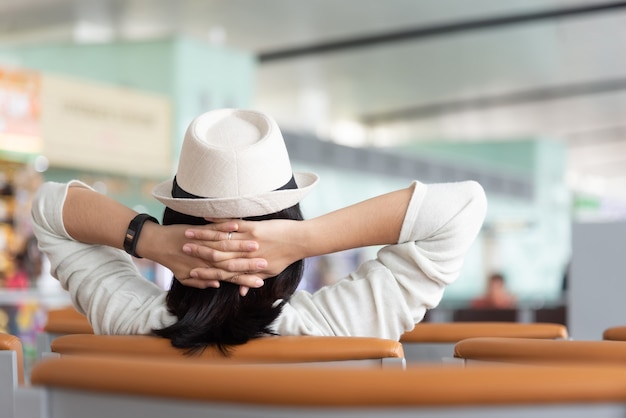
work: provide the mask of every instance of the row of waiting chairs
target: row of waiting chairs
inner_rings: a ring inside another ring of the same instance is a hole
[[[467,341],[486,335],[505,336],[514,341],[542,341],[568,343],[566,328],[552,324],[418,324],[413,332],[405,334],[401,343],[383,340],[387,348],[376,354],[378,339],[344,339],[333,337],[326,341],[312,337],[270,337],[237,347],[228,363],[239,362],[240,368],[218,360],[215,351],[193,361],[181,358],[181,350],[172,349],[166,340],[148,337],[101,336],[85,334],[92,331],[84,318],[69,309],[64,328],[55,311],[51,313],[45,332],[51,341],[50,350],[62,357],[39,362],[33,369],[31,379],[32,387],[17,391],[16,406],[33,409],[32,414],[18,417],[41,417],[63,404],[62,415],[51,413],[50,418],[58,416],[92,416],[98,402],[109,405],[102,416],[112,416],[112,404],[121,409],[113,415],[125,416],[140,415],[160,417],[167,411],[185,417],[230,414],[238,416],[274,416],[285,408],[315,416],[323,412],[343,416],[362,415],[368,407],[384,408],[385,415],[411,411],[436,413],[442,416],[468,416],[464,406],[482,416],[486,413],[502,416],[504,411],[493,408],[494,403],[508,408],[517,404],[516,411],[541,411],[545,403],[565,409],[574,403],[611,402],[623,414],[626,394],[614,389],[610,398],[592,391],[582,396],[575,387],[577,378],[602,379],[608,386],[626,381],[626,372],[604,365],[567,366],[565,375],[556,369],[557,376],[569,376],[571,383],[560,377],[545,379],[546,371],[540,368],[496,367],[479,370],[428,364],[393,370],[376,368],[296,368],[284,365],[268,367],[266,363],[314,361],[316,365],[330,361],[347,360],[355,347],[361,351],[359,359],[386,358],[404,361],[406,346],[425,344],[446,344],[452,347],[454,358],[466,360],[458,349]],[[186,400],[184,404],[155,399],[154,396]],[[337,357],[336,343],[345,340],[342,357]],[[560,395],[553,392],[565,383],[569,389]],[[179,380],[194,382],[191,388]],[[551,396],[549,401],[540,399],[547,393]],[[252,374],[260,380],[249,381]],[[152,408],[155,415],[146,414]]]
[[[553,416],[564,413],[573,416],[624,416],[626,400],[626,368],[612,364],[597,365],[585,364],[542,367],[507,366],[471,368],[425,365],[405,370],[383,370],[371,368],[298,368],[279,366],[246,365],[241,367],[210,362],[199,362],[170,358],[160,360],[119,356],[73,355],[40,362],[32,371],[33,389],[20,392],[18,399],[21,406],[39,406],[51,414],[50,418],[62,417],[149,416],[157,418],[175,414],[181,417],[212,416],[292,416],[298,414],[309,416],[408,416],[420,413],[426,416],[510,416]]]
[[[454,353],[454,344],[466,338],[491,336],[502,337],[518,337],[548,339],[568,339],[567,329],[563,324],[547,323],[525,323],[475,322],[453,323],[420,323],[411,331],[404,334],[393,349],[397,352],[402,351],[407,361],[413,362],[436,362],[444,358],[452,358]],[[84,315],[80,314],[73,307],[51,310],[43,332],[39,337],[38,352],[42,353],[49,352],[53,340],[60,336],[77,334],[92,335],[93,330]],[[79,337],[61,338],[56,344],[59,351],[76,350],[90,350],[94,353],[104,350],[121,349],[143,352],[151,350],[143,344],[141,348],[132,349],[133,345],[123,343],[127,337],[109,337],[94,339]],[[369,352],[371,356],[376,356],[380,346],[380,355],[387,355],[389,341],[377,341],[371,340]],[[147,338],[142,342],[153,344],[162,355],[169,345],[163,340]],[[219,352],[209,349],[207,356],[216,357]],[[255,347],[266,342],[253,341],[250,346]],[[350,343],[346,342],[346,349],[342,351],[347,354]],[[311,353],[315,353],[317,347],[312,346]],[[179,355],[179,350],[171,350],[175,355]],[[356,348],[360,343],[353,343]],[[343,339],[332,339],[338,342]],[[142,341],[141,338],[132,341]],[[90,343],[94,348],[89,348]]]

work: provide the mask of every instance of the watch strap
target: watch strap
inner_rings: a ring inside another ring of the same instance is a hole
[[[130,222],[125,235],[124,240],[123,247],[126,252],[131,255],[137,258],[143,258],[136,254],[136,249],[140,233],[142,229],[145,222],[150,221],[159,224],[158,220],[152,216],[148,214],[143,213],[135,216]]]

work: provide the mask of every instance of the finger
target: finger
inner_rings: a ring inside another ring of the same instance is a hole
[[[232,220],[229,220],[221,222],[198,226],[190,226],[185,232],[185,236],[192,237],[197,234],[205,234],[205,235],[217,232],[236,232],[239,228],[238,223]],[[213,235],[209,235],[212,239],[213,239]]]
[[[200,245],[192,243],[187,243],[183,245],[182,251],[186,254],[193,257],[199,258],[212,263],[219,262],[235,258],[244,258],[249,257],[249,253],[242,249],[242,245],[234,245],[231,252],[229,247],[226,252],[219,248],[214,248],[214,245]]]
[[[253,258],[249,259],[245,258],[235,258],[219,262],[215,262],[210,267],[233,273],[253,273],[255,274],[264,271],[267,267],[267,263],[265,259],[257,258]]]
[[[244,297],[248,294],[250,288],[246,286],[240,286],[240,294],[243,298]]]
[[[240,275],[236,275],[232,277],[228,280],[230,283],[235,284],[240,286],[240,294],[243,296],[245,296],[250,288],[259,288],[263,286],[264,282],[259,278],[253,275],[247,274],[242,274]],[[242,294],[241,292],[243,292],[242,288],[246,288],[245,293]]]
[[[235,231],[229,230],[221,230],[210,228],[204,228],[200,229],[194,228],[190,228],[185,231],[185,237],[191,239],[207,242],[222,241],[228,240],[233,238]]]
[[[262,278],[256,274],[250,273],[229,274],[216,269],[204,268],[199,268],[191,271],[191,274],[194,279],[209,280],[217,280],[226,281],[234,284],[251,288],[257,288],[262,287],[264,283]]]
[[[214,229],[219,231],[228,232],[233,232],[238,230],[239,226],[237,221],[233,219],[223,219],[221,220],[213,221],[213,224],[209,224],[204,226],[205,228]]]
[[[239,258],[235,259],[232,259],[210,263],[204,266],[200,265],[195,267],[192,271],[192,274],[196,274],[206,280],[224,280],[225,277],[229,277],[235,274],[248,273],[257,274],[265,271],[267,267],[267,261],[262,258]]]
[[[217,280],[204,280],[193,278],[188,278],[186,279],[179,279],[180,283],[185,286],[192,287],[200,289],[213,288],[219,288],[221,283]]]
[[[204,245],[209,245],[213,244],[213,246],[220,245],[214,248],[221,248],[226,245],[229,246],[224,248],[238,248],[239,245],[243,247],[250,242],[249,237],[247,237],[234,231],[197,230],[193,229],[189,229],[185,231],[185,237],[196,241]],[[227,244],[226,241],[233,241],[235,244]]]
[[[244,288],[259,288],[263,286],[264,282],[262,279],[255,275],[251,274],[243,274],[239,275],[235,275],[232,279],[231,277],[230,283],[237,284]],[[247,294],[247,290],[244,292]],[[241,295],[245,297],[245,294]]]
[[[258,221],[247,221],[239,218],[235,219],[211,218],[209,217],[204,219],[214,223],[210,225],[237,224],[237,232],[250,232],[250,227],[253,223]]]
[[[258,245],[250,241],[250,245],[236,244],[228,244],[229,248],[225,251],[208,246],[191,243],[184,244],[182,250],[187,255],[204,260],[212,264],[226,261],[227,260],[247,260],[248,263],[242,268],[237,268],[237,265],[233,265],[235,269],[230,271],[254,271],[265,268],[263,265],[257,266],[263,262],[267,264],[264,259],[254,258],[250,258],[251,254]]]

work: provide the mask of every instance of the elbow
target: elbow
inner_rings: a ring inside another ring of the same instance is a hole
[[[463,212],[465,213],[465,221],[463,226],[459,225],[461,228],[466,229],[466,236],[470,238],[469,242],[473,242],[473,241],[479,233],[483,226],[485,220],[488,207],[487,197],[483,188],[478,182],[469,180],[467,190],[467,202]]]
[[[43,213],[45,213],[46,200],[45,197],[47,193],[46,192],[50,187],[50,183],[43,183],[36,191],[33,196],[30,213],[32,221],[36,225],[40,225],[44,221],[43,217]]]
[[[485,218],[488,206],[487,198],[484,189],[481,184],[476,181],[468,181],[468,186],[467,190],[468,196],[468,204],[472,209],[472,211],[476,217],[476,219],[480,219],[480,223],[482,224]]]

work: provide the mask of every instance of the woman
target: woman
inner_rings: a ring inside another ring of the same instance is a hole
[[[42,250],[50,258],[53,274],[70,293],[75,307],[86,315],[97,334],[155,334],[170,338],[175,346],[196,350],[214,343],[223,350],[264,334],[370,336],[397,340],[423,318],[425,311],[438,305],[445,287],[458,277],[466,252],[480,230],[487,206],[483,190],[476,182],[425,185],[415,180],[409,187],[379,196],[310,220],[300,222],[297,205],[318,181],[314,173],[293,173],[284,142],[275,121],[261,112],[226,109],[205,113],[192,122],[186,134],[175,178],[156,187],[152,195],[167,206],[163,227],[146,214],[139,214],[75,181],[68,184],[46,183],[38,193],[33,206],[34,228]],[[384,245],[376,259],[367,261],[347,278],[312,294],[294,289],[301,276],[301,259],[369,245]],[[141,277],[129,257],[122,249],[134,256],[146,257],[172,270],[175,278],[168,294]],[[258,216],[287,218],[257,221]],[[215,222],[201,227],[202,218]]]

